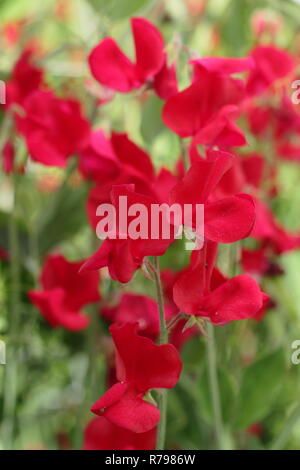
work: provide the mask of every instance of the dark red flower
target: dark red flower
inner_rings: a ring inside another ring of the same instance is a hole
[[[204,204],[204,235],[206,239],[221,243],[231,243],[248,236],[252,230],[255,218],[255,212],[254,203],[250,195],[243,194],[239,194],[221,199],[216,199],[213,194],[219,182],[231,166],[235,157],[230,153],[218,151],[209,151],[206,159],[199,158],[193,161],[191,167],[180,182],[171,190],[170,199],[170,203],[189,204],[193,204],[194,208],[196,204]]]
[[[121,298],[118,304],[115,306],[110,307],[108,306],[101,309],[101,314],[111,322],[114,323],[123,323],[138,322],[138,333],[151,339],[156,340],[159,333],[159,320],[157,303],[151,298],[147,296],[130,293],[124,293]],[[167,304],[165,304],[165,314],[167,320],[173,316],[173,309]]]
[[[222,273],[214,267],[214,263],[216,255],[216,244],[207,244],[207,248],[200,251],[193,251],[191,258],[191,263],[182,273],[176,282],[173,289],[174,300],[180,310],[186,314],[200,316],[209,320],[216,325],[223,325],[232,321],[253,317],[262,307],[266,296],[260,289],[256,281],[249,276],[245,275],[240,275],[230,279],[226,279]]]
[[[100,300],[98,289],[99,279],[98,273],[91,273],[81,276],[77,274],[83,263],[82,261],[74,262],[69,262],[61,255],[52,255],[47,258],[42,270],[40,277],[40,281],[42,288],[40,291],[32,290],[28,293],[30,300],[39,310],[52,327],[56,327],[61,326],[70,330],[81,330],[87,326],[89,321],[87,317],[81,313],[81,308],[89,303],[96,302]]]
[[[22,105],[27,97],[33,92],[44,86],[44,74],[43,70],[32,63],[32,58],[33,54],[31,50],[27,49],[20,56],[13,69],[11,77],[6,86],[6,102],[7,106],[14,104]]]
[[[251,96],[260,94],[270,87],[274,82],[287,76],[293,71],[295,64],[293,57],[288,52],[273,45],[267,46],[258,46],[252,50],[251,55],[255,62],[255,68],[250,73],[247,84],[247,91]]]
[[[289,232],[282,227],[280,225],[275,219],[271,211],[262,201],[255,199],[256,214],[256,218],[251,235],[251,236],[260,241],[266,246],[267,244],[275,254],[280,254],[300,247],[300,234],[295,235]]]
[[[143,433],[151,430],[156,426],[160,418],[159,410],[153,405],[143,400],[144,396],[149,390],[159,388],[171,388],[175,386],[179,378],[182,366],[180,358],[175,347],[169,344],[157,345],[150,339],[137,335],[137,324],[128,323],[122,326],[112,325],[110,329],[116,348],[117,376],[119,382],[110,388],[90,409],[97,415],[103,415],[114,424],[121,427],[137,433]]]
[[[158,96],[162,99],[166,100],[178,93],[178,87],[177,83],[176,68],[174,63],[170,66],[167,65],[166,60],[159,72],[155,75],[153,83],[153,88]]]
[[[70,99],[62,99],[55,96],[52,92],[40,91],[35,91],[24,101],[23,106],[25,114],[25,118],[19,118],[18,125],[20,132],[24,135],[28,149],[32,159],[45,165],[63,167],[67,165],[67,158],[80,151],[87,144],[90,131],[90,127],[88,122],[83,116],[78,102]]]
[[[209,72],[215,72],[227,75],[239,74],[239,73],[251,70],[256,66],[254,60],[251,56],[249,57],[238,58],[218,57],[206,57],[192,60],[191,62],[194,68],[194,79],[201,78],[201,72],[203,69]]]
[[[153,79],[160,70],[165,62],[164,45],[163,39],[159,31],[147,20],[143,18],[131,18],[131,24],[135,47],[136,59],[135,64],[124,54],[115,41],[115,40],[109,37],[100,42],[91,52],[89,58],[90,69],[95,79],[104,85],[120,92],[126,93],[141,86],[150,79]]]
[[[83,450],[151,450],[155,449],[156,433],[156,428],[144,433],[136,433],[115,425],[104,417],[96,417],[89,421],[84,431],[84,439]]]
[[[169,222],[166,215],[163,215],[163,220],[159,227],[158,238],[152,237],[151,230],[152,225],[151,206],[159,204],[159,200],[134,192],[134,185],[121,185],[113,186],[111,193],[111,202],[116,209],[116,213],[119,214],[119,196],[126,196],[127,204],[128,208],[134,206],[134,204],[141,204],[147,211],[146,217],[147,227],[147,234],[142,235],[136,239],[133,239],[128,232],[130,225],[137,217],[128,215],[126,227],[123,227],[123,232],[120,234],[118,230],[118,220],[117,223],[116,231],[117,239],[106,238],[96,253],[86,261],[82,267],[82,271],[89,270],[96,270],[107,266],[113,279],[123,283],[128,283],[134,273],[142,264],[145,256],[161,256],[173,241],[175,229]],[[170,226],[170,236],[163,239],[161,231],[164,222]]]
[[[229,146],[238,146],[245,145],[246,142],[243,134],[233,121],[239,111],[239,106],[244,97],[244,87],[241,81],[233,79],[229,76],[201,69],[197,75],[197,80],[187,88],[168,99],[164,105],[162,117],[166,126],[183,138],[192,136],[197,144],[201,144]]]

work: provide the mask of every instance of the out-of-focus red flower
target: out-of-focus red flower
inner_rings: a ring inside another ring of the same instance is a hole
[[[275,219],[271,211],[262,201],[255,199],[256,215],[255,223],[252,231],[251,236],[260,241],[265,245],[268,245],[272,249],[275,254],[280,254],[300,247],[300,234],[296,235],[290,233],[282,227],[279,224]]]
[[[272,39],[274,39],[276,34],[281,29],[283,21],[282,17],[276,13],[276,15],[273,11],[271,15],[269,11],[263,10],[256,10],[253,14],[251,18],[251,24],[254,36],[259,38],[264,34],[269,34]]]
[[[177,77],[176,72],[176,68],[175,64],[169,65],[165,62],[159,72],[155,75],[153,83],[153,88],[158,96],[165,101],[178,93]]]
[[[256,136],[260,136],[266,133],[272,124],[273,112],[272,108],[269,106],[257,106],[252,103],[247,105],[246,114],[250,131]]]
[[[145,401],[143,397],[149,390],[157,388],[171,388],[175,386],[179,378],[182,365],[179,355],[175,347],[169,344],[157,345],[150,339],[137,335],[137,324],[128,323],[122,326],[112,325],[110,329],[116,348],[117,373],[118,383],[109,389],[90,409],[97,415],[102,415],[114,424],[121,427],[137,433],[143,433],[151,430],[156,426],[160,418],[159,410],[153,405]]]
[[[14,168],[15,150],[14,146],[11,141],[7,141],[4,146],[2,150],[2,159],[3,157],[2,164],[2,168],[4,173],[8,174],[12,172],[13,172]]]
[[[257,46],[252,50],[251,55],[254,60],[256,65],[254,69],[250,72],[247,83],[247,91],[250,96],[261,94],[271,86],[275,82],[280,79],[284,78],[291,74],[295,66],[295,62],[292,56],[288,52],[273,45],[267,46]]]
[[[0,260],[4,261],[8,261],[9,259],[9,253],[4,249],[0,247]]]
[[[137,216],[128,216],[126,226],[122,228],[122,234],[117,229],[120,227],[116,226],[116,239],[106,238],[95,254],[86,261],[82,267],[82,271],[91,270],[96,270],[108,266],[110,275],[113,279],[123,283],[128,283],[134,273],[142,264],[145,256],[162,256],[174,239],[175,230],[171,224],[169,237],[162,237],[161,230],[165,223],[169,224],[166,213],[162,215],[163,220],[159,228],[158,238],[152,236],[151,229],[152,225],[151,208],[153,204],[159,204],[159,200],[134,192],[134,185],[121,185],[113,186],[111,193],[111,201],[116,209],[116,213],[119,214],[119,196],[126,196],[128,209],[135,204],[139,204],[143,205],[146,211],[147,228],[147,239],[145,234],[141,237],[133,240],[128,232],[131,223]]]
[[[167,100],[164,106],[162,116],[164,122],[166,126],[183,138],[192,136],[197,144],[217,145],[226,146],[240,146],[245,145],[246,141],[243,134],[233,121],[239,111],[239,106],[244,96],[244,88],[242,82],[231,77],[223,74],[207,71],[204,67],[197,71],[197,80],[184,90],[178,93]]]
[[[284,272],[282,268],[272,260],[268,254],[270,248],[266,245],[254,250],[250,250],[243,248],[241,256],[241,263],[244,271],[255,276],[264,276],[262,275],[273,276],[280,275]]]
[[[129,293],[124,293],[121,298],[119,303],[115,306],[111,307],[108,306],[101,309],[101,314],[111,322],[114,323],[127,323],[138,322],[138,332],[142,335],[154,340],[156,340],[159,333],[159,320],[157,303],[152,299],[144,295],[140,295]],[[165,303],[165,315],[166,319],[170,319],[173,314],[173,309]]]
[[[4,173],[9,174],[14,171],[18,172],[19,173],[24,173],[24,166],[21,164],[17,164],[19,165],[15,167],[15,153],[16,155],[15,147],[12,142],[13,141],[8,140],[4,145],[2,151],[2,168]]]
[[[20,132],[24,135],[29,152],[33,160],[48,166],[66,167],[68,158],[81,150],[86,146],[89,138],[90,130],[90,125],[81,112],[80,105],[77,101],[69,99],[62,99],[57,97],[51,92],[41,91],[39,90],[32,93],[23,104],[25,113],[25,117],[19,118],[18,124]]]
[[[165,61],[164,44],[163,39],[158,29],[147,20],[143,18],[131,18],[131,24],[135,47],[136,59],[135,64],[124,54],[115,41],[115,40],[109,37],[100,42],[91,52],[89,58],[90,69],[95,79],[104,85],[120,92],[126,93],[141,86],[149,80],[153,79],[161,69]]]
[[[84,432],[84,439],[83,450],[152,450],[155,448],[156,434],[156,429],[151,429],[150,431],[143,433],[136,433],[115,425],[104,417],[96,417],[89,421]]]
[[[88,317],[82,314],[80,309],[89,303],[100,301],[100,296],[98,291],[99,277],[98,273],[90,273],[80,276],[78,272],[84,261],[73,262],[69,262],[61,255],[50,255],[46,260],[40,276],[40,282],[43,290],[31,290],[28,294],[31,301],[38,309],[52,327],[57,327],[61,326],[69,330],[75,331],[85,328],[89,322]]]
[[[33,92],[45,86],[44,81],[44,71],[40,68],[33,64],[33,53],[31,49],[26,49],[22,54],[14,66],[11,77],[6,86],[6,105],[10,106],[15,103],[15,104],[22,105],[28,96]]]
[[[209,0],[185,0],[185,3],[187,8],[189,12],[192,16],[201,16],[205,11],[208,1]]]
[[[223,325],[232,321],[253,317],[259,311],[263,305],[264,300],[267,296],[261,291],[256,281],[249,276],[245,275],[240,275],[228,280],[224,277],[222,273],[214,267],[214,263],[216,255],[216,244],[207,244],[206,250],[194,251],[191,257],[191,263],[181,274],[174,286],[174,300],[180,311],[190,315],[202,316],[206,318],[216,325]]]
[[[250,434],[258,436],[258,437],[262,435],[263,431],[263,426],[259,423],[255,423],[253,424],[247,428],[247,433]]]
[[[206,57],[192,60],[190,64],[193,64],[194,70],[194,78],[195,80],[203,78],[201,73],[204,68],[207,72],[224,74],[225,75],[230,75],[237,74],[254,69],[255,63],[252,57],[249,57],[238,58],[218,57]]]
[[[251,153],[249,154],[243,155],[243,158],[241,158],[241,163],[247,184],[255,188],[260,188],[263,179],[265,168],[265,160],[260,154],[256,153]]]
[[[22,31],[25,24],[26,24],[26,20],[18,20],[20,21],[15,21],[4,24],[3,29],[3,34],[5,41],[8,46],[14,46],[19,40],[22,34]]]
[[[231,166],[234,159],[234,155],[226,152],[216,151],[208,151],[207,160],[202,159],[194,160],[191,167],[182,180],[175,186],[170,195],[170,203],[189,204],[193,204],[193,208],[197,204],[204,204],[204,235],[206,239],[221,243],[231,243],[248,236],[252,230],[255,218],[255,212],[254,203],[250,195],[243,194],[239,194],[221,199],[215,199],[213,193],[221,179]]]
[[[300,162],[300,144],[296,145],[289,142],[282,142],[277,145],[276,149],[279,156],[281,158],[284,160],[289,160],[297,162]]]

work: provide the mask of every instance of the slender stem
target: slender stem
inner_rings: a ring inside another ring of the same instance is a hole
[[[269,450],[281,450],[285,445],[288,440],[291,433],[293,429],[296,424],[300,419],[300,405],[298,405],[294,410],[288,419],[285,425],[277,437],[271,445]]]
[[[163,344],[168,342],[168,330],[165,317],[164,306],[164,301],[163,292],[160,273],[159,262],[159,258],[154,256],[154,275],[156,288],[158,308],[159,312],[160,331],[159,344]],[[160,421],[158,426],[157,437],[156,450],[164,450],[165,444],[166,431],[167,413],[167,389],[162,389],[159,394],[158,405],[160,412]]]
[[[15,427],[15,412],[17,397],[17,380],[18,352],[17,337],[19,329],[20,301],[20,275],[19,252],[19,247],[18,230],[16,214],[17,202],[17,180],[18,176],[14,172],[12,175],[14,198],[9,227],[10,261],[10,304],[9,331],[10,343],[8,348],[7,363],[5,370],[3,409],[3,434],[6,444],[7,449],[12,447]]]
[[[207,348],[208,370],[209,374],[210,388],[212,400],[213,409],[214,427],[215,432],[216,442],[218,449],[223,449],[223,431],[222,414],[219,387],[217,371],[216,348],[214,334],[214,329],[213,325],[209,322],[207,322]]]
[[[166,321],[165,317],[164,306],[164,301],[163,290],[161,280],[159,262],[159,258],[154,256],[154,268],[155,266],[154,275],[156,288],[158,308],[159,312],[160,332],[159,344],[163,344],[168,342],[168,330]]]

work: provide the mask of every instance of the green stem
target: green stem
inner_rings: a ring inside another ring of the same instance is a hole
[[[213,410],[214,426],[216,442],[218,449],[221,450],[224,448],[223,443],[223,431],[222,414],[220,396],[218,379],[217,370],[217,366],[216,349],[214,333],[214,326],[209,322],[207,322],[207,347],[208,369],[209,374],[210,388],[212,400]]]
[[[9,330],[10,344],[8,345],[7,364],[5,370],[3,408],[3,435],[5,442],[5,446],[8,450],[13,444],[13,440],[15,428],[15,412],[17,397],[17,382],[18,352],[17,337],[19,329],[20,301],[20,275],[19,252],[19,245],[17,219],[16,213],[17,205],[17,181],[18,175],[12,174],[14,198],[9,227],[10,263],[10,305]]]
[[[168,342],[168,330],[166,321],[165,317],[164,306],[164,301],[163,292],[160,273],[159,261],[159,257],[154,257],[154,274],[156,290],[158,307],[159,313],[160,331],[159,344],[164,344]],[[166,433],[167,413],[167,389],[162,389],[159,394],[158,405],[160,412],[160,421],[158,426],[157,437],[156,450],[164,450],[165,444]]]
[[[270,446],[270,450],[281,450],[285,445],[286,444],[293,429],[296,424],[300,419],[300,405],[298,405],[291,414],[282,430],[279,434],[278,436]]]

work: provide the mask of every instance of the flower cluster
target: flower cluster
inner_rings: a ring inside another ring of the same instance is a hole
[[[197,57],[192,53],[186,64],[190,80],[182,85],[176,54],[171,55],[160,31],[148,19],[136,17],[130,20],[136,59],[129,58],[112,37],[106,37],[91,50],[86,60],[93,80],[110,92],[110,101],[120,93],[142,101],[154,96],[161,101],[161,119],[166,129],[180,142],[181,153],[174,168],[157,168],[151,155],[126,132],[98,126],[88,115],[87,109],[74,96],[60,97],[47,82],[45,71],[36,64],[33,50],[25,49],[13,68],[7,87],[7,101],[4,111],[12,121],[12,130],[2,147],[3,169],[5,173],[21,172],[26,176],[29,162],[16,160],[15,135],[21,137],[31,160],[47,167],[71,168],[80,185],[88,188],[85,206],[88,223],[94,232],[100,219],[96,210],[100,204],[109,203],[118,208],[120,195],[126,197],[129,205],[142,204],[149,209],[154,204],[204,206],[204,231],[202,248],[193,250],[188,260],[175,236],[130,239],[123,237],[103,240],[95,252],[78,261],[72,261],[55,250],[44,258],[37,285],[28,291],[28,297],[50,327],[63,329],[75,332],[94,327],[85,308],[91,303],[96,310],[97,320],[109,328],[110,339],[107,357],[107,389],[90,408],[96,416],[87,425],[84,432],[84,449],[152,449],[163,444],[165,410],[162,405],[168,389],[174,388],[179,380],[182,368],[181,352],[184,345],[197,335],[207,336],[207,324],[218,326],[245,319],[262,320],[273,302],[263,285],[264,276],[280,275],[283,271],[278,260],[280,255],[300,247],[300,236],[285,229],[272,213],[272,202],[278,191],[277,178],[278,160],[300,161],[300,118],[287,95],[286,81],[295,78],[295,58],[273,43],[267,45],[259,43],[243,58]],[[160,270],[160,259],[169,259],[174,246],[184,261],[177,271],[170,266]],[[267,155],[248,144],[263,138],[272,138],[274,155]],[[131,281],[139,274],[144,275],[150,287],[145,295],[135,290]],[[233,258],[227,267],[219,259],[227,245]],[[95,105],[104,115],[106,102],[97,101]],[[195,211],[187,228],[195,231]]]

